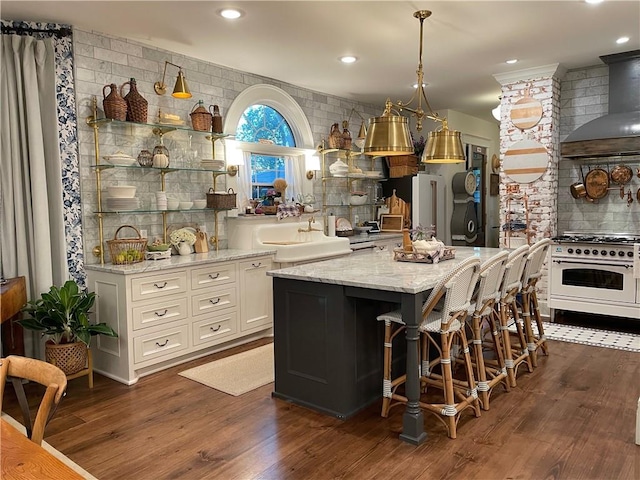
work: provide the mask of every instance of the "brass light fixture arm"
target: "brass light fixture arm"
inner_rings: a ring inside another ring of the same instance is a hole
[[[432,12],[428,10],[420,10],[415,12],[413,16],[420,21],[419,61],[416,72],[417,78],[416,90],[408,102],[398,101],[394,103],[387,99],[385,107],[384,115],[389,115],[393,107],[397,108],[401,113],[404,110],[411,112],[416,119],[416,130],[421,132],[423,119],[427,118],[437,122],[443,122],[443,120],[431,107],[424,90],[424,77],[422,55],[423,57],[423,26],[424,20],[430,16]],[[410,107],[416,98],[417,94],[417,107],[414,108]],[[424,100],[427,111],[423,110],[422,105],[422,100]]]
[[[159,95],[163,95],[166,93],[166,89],[167,87],[165,83],[165,79],[166,75],[167,65],[171,65],[177,67],[179,70],[179,72],[182,72],[182,67],[171,62],[165,60],[165,64],[163,74],[162,80],[159,82],[155,82],[154,87],[155,92]]]

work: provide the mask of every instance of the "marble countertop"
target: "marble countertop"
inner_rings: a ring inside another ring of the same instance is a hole
[[[471,256],[476,256],[483,262],[502,250],[495,248],[472,247],[456,247],[456,258],[433,264],[393,261],[393,252],[387,251],[372,251],[358,256],[352,255],[329,260],[269,271],[267,275],[280,278],[357,287],[400,292],[415,294],[432,289],[444,275],[463,260]]]
[[[85,265],[85,269],[126,275],[165,270],[169,269],[202,265],[220,262],[248,259],[253,257],[276,254],[276,250],[251,250],[229,249],[222,249],[216,252],[215,250],[206,253],[194,254],[182,256],[178,255],[172,255],[169,259],[155,260],[148,260],[130,265],[96,264]]]

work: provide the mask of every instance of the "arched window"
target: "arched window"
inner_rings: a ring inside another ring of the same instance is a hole
[[[243,209],[248,203],[249,199],[262,199],[275,178],[283,178],[287,181],[286,200],[297,199],[297,195],[311,192],[313,185],[305,176],[305,153],[315,151],[312,131],[306,116],[296,101],[288,94],[281,89],[271,85],[262,84],[250,86],[239,94],[229,108],[225,120],[224,131],[235,135],[234,147],[242,152],[244,163],[240,168],[236,178],[239,208]]]
[[[238,123],[235,136],[237,141],[275,145],[286,147],[295,147],[295,139],[292,131],[285,118],[271,106],[258,104],[247,107]],[[250,152],[250,155],[245,155],[249,160],[251,175],[251,189],[252,199],[264,198],[268,190],[273,188],[273,183],[276,178],[286,178],[286,164],[284,155],[269,155]]]

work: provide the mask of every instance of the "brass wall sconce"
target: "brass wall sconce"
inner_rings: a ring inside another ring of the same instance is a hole
[[[316,151],[306,153],[305,158],[305,166],[307,170],[306,177],[308,180],[312,180],[315,176],[315,172],[321,169],[320,160],[319,156],[317,151]]]
[[[192,95],[187,85],[181,66],[172,63],[168,61],[165,61],[164,70],[162,80],[154,84],[154,89],[157,95],[165,95],[167,88],[165,81],[167,65],[171,65],[177,67],[179,70],[175,85],[173,90],[172,97],[183,99],[191,98]]]
[[[416,117],[416,130],[421,132],[423,118],[428,118],[442,124],[442,129],[437,131],[429,132],[426,146],[421,159],[422,163],[459,163],[465,161],[464,151],[459,131],[449,130],[446,119],[440,117],[434,112],[429,103],[424,90],[425,85],[422,60],[423,28],[424,20],[430,16],[431,12],[427,10],[419,10],[412,15],[420,21],[420,35],[419,62],[417,70],[417,88],[410,100],[405,103],[399,101],[394,103],[388,98],[382,116],[369,118],[369,127],[363,149],[364,155],[377,156],[410,155],[414,153],[414,149],[408,125],[408,117],[398,114],[404,110],[410,112],[412,117]],[[417,96],[417,107],[410,107]],[[427,111],[422,109],[422,100],[424,100]],[[392,113],[392,108],[397,109],[396,114]]]
[[[234,140],[226,140],[225,143],[225,152],[227,168],[227,174],[232,177],[237,175],[239,171],[239,166],[244,165],[244,160],[243,151],[238,148]]]
[[[239,167],[236,165],[229,165],[227,168],[227,174],[232,177],[237,175],[239,170]]]

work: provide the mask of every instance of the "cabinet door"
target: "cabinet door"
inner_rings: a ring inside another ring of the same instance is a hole
[[[273,322],[273,307],[272,278],[265,273],[272,268],[272,259],[269,255],[268,257],[260,257],[250,260],[239,262],[239,289],[241,301],[240,320],[241,331],[245,331],[260,328],[270,327]]]

